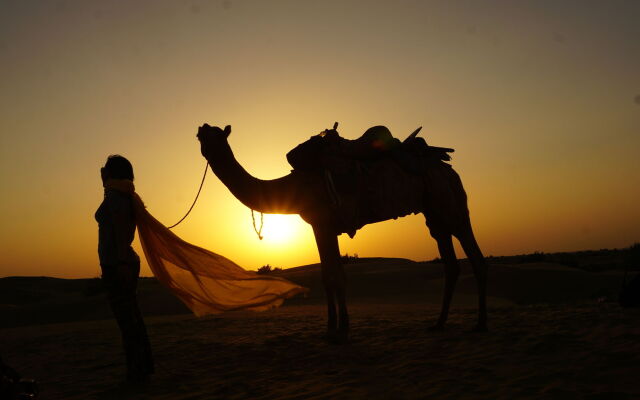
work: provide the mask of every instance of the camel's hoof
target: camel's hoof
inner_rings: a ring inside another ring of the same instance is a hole
[[[325,341],[330,344],[335,345],[341,345],[348,344],[349,342],[348,332],[336,331],[331,331],[326,333],[325,337]]]

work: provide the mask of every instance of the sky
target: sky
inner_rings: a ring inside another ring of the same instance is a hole
[[[183,216],[195,196],[205,165],[195,134],[200,124],[233,125],[229,141],[239,162],[256,177],[270,180],[290,172],[285,156],[290,149],[338,121],[341,135],[354,140],[373,125],[385,125],[401,139],[418,127],[431,145],[456,148],[452,164],[465,183],[475,235],[486,256],[626,247],[640,240],[640,1],[539,0],[487,1],[334,1],[202,0],[68,1],[0,0],[0,276],[98,277],[97,226],[93,216],[104,195],[98,171],[109,154],[122,154],[134,164],[136,189],[155,218],[170,226]],[[173,231],[185,240],[225,256],[250,270],[266,264],[285,268],[319,262],[311,228],[297,216],[265,215],[264,241],[253,232],[251,213],[210,173],[192,214]],[[353,239],[340,235],[341,253],[426,260],[439,256],[420,214],[363,227]],[[133,247],[142,255],[137,238]],[[141,275],[151,275],[145,264]]]

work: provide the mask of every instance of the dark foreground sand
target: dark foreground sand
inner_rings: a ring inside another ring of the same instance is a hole
[[[466,264],[455,296],[450,322],[445,332],[430,332],[426,329],[437,317],[442,285],[441,266],[398,260],[376,260],[349,267],[352,343],[342,346],[329,345],[322,340],[325,327],[325,310],[317,265],[284,272],[288,277],[312,288],[309,298],[289,300],[283,308],[262,313],[239,312],[197,319],[188,314],[158,316],[163,310],[185,310],[151,280],[141,282],[140,298],[157,364],[157,372],[149,383],[135,388],[122,386],[124,362],[117,325],[109,316],[105,298],[90,293],[94,282],[72,282],[42,278],[8,278],[0,280],[2,321],[0,328],[0,353],[5,361],[26,376],[38,378],[43,399],[364,399],[640,399],[640,310],[621,309],[613,300],[621,278],[620,272],[590,273],[553,264],[492,265],[489,285],[490,333],[469,333],[476,320],[475,284]]]
[[[126,398],[159,399],[412,399],[640,399],[640,312],[619,309],[614,303],[571,305],[545,305],[500,308],[492,311],[491,332],[483,334],[468,333],[475,320],[475,309],[459,309],[452,315],[451,323],[445,332],[426,332],[427,320],[433,320],[437,310],[424,305],[408,304],[381,305],[361,304],[352,306],[353,330],[352,344],[342,346],[328,345],[321,340],[324,324],[324,307],[320,305],[293,306],[266,313],[235,313],[200,319],[184,316],[148,318],[148,326],[159,369],[151,382],[140,388],[119,387],[124,372],[117,328],[112,320],[5,329],[2,333],[3,339],[11,342],[4,355],[17,369],[39,378],[43,399],[111,399]]]

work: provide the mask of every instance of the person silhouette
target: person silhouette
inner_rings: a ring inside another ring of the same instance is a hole
[[[135,218],[131,195],[125,192],[111,189],[108,184],[112,180],[134,180],[132,164],[125,158],[119,155],[110,155],[101,171],[101,177],[104,188],[104,199],[95,213],[95,217],[99,228],[98,253],[102,274],[102,281],[105,286],[109,303],[122,335],[122,341],[126,358],[126,381],[131,382],[145,382],[154,371],[154,364],[145,325],[139,309],[136,294],[140,268],[140,259],[131,246],[136,229]]]

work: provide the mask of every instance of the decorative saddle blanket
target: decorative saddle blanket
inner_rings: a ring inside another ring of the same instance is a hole
[[[403,142],[393,137],[386,127],[378,126],[370,129],[357,140],[349,140],[341,137],[335,129],[325,131],[300,144],[287,154],[287,159],[295,171],[315,171],[323,175],[334,216],[334,223],[337,234],[346,233],[351,237],[364,225],[423,211],[425,203],[425,180],[431,170],[450,166],[444,162],[450,160],[449,154],[453,149],[428,146],[424,139],[416,138]]]

